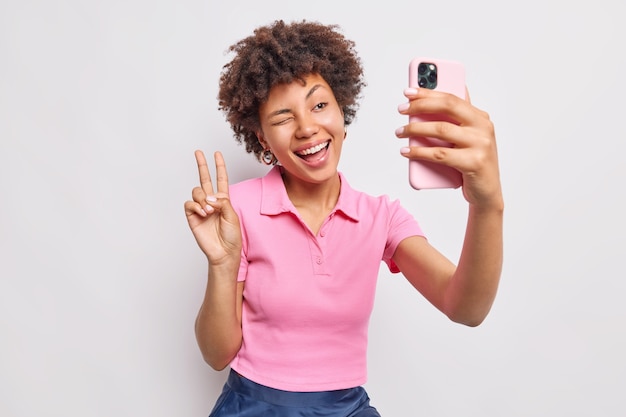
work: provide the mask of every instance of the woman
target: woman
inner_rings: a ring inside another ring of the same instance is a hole
[[[253,34],[230,47],[235,56],[224,68],[220,80],[219,105],[232,127],[237,140],[245,144],[246,151],[272,167],[266,176],[229,185],[223,156],[215,151],[216,178],[213,182],[203,152],[196,152],[200,183],[184,206],[189,225],[209,264],[206,293],[196,321],[196,337],[204,358],[216,371],[231,366],[230,376],[210,416],[379,416],[365,392],[367,333],[380,261],[384,261],[392,272],[401,272],[424,297],[455,322],[475,327],[486,317],[495,297],[501,272],[503,199],[500,185],[494,128],[487,114],[456,96],[425,89],[406,89],[407,102],[397,108],[402,115],[441,113],[454,122],[413,122],[396,130],[396,137],[435,137],[455,145],[450,149],[415,147],[400,150],[406,158],[426,160],[457,168],[463,175],[463,195],[469,204],[466,235],[458,264],[453,264],[427,242],[416,220],[397,202],[385,196],[375,197],[352,189],[337,168],[349,124],[353,121],[364,82],[362,67],[352,41],[345,39],[337,27],[303,21],[289,24],[279,21],[256,29]]]

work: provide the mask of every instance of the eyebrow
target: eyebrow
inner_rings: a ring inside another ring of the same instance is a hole
[[[306,96],[306,99],[310,98],[311,95],[318,89],[323,86],[320,84],[316,84],[310,89]]]
[[[286,109],[280,109],[273,112],[268,115],[268,119],[273,117],[276,116],[292,112],[290,111],[292,110],[284,108]],[[321,84],[316,84],[309,90],[305,97],[305,99],[309,99],[313,94],[316,91],[320,88],[323,87]]]

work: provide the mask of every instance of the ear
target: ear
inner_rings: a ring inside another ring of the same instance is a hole
[[[264,139],[263,134],[261,130],[257,130],[255,133],[258,141],[265,150],[267,147],[267,145]]]

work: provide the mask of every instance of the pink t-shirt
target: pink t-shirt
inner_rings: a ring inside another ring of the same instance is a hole
[[[337,205],[315,236],[301,219],[287,195],[280,173],[280,167],[274,167],[266,176],[241,182],[230,187],[230,197],[242,224],[243,246],[238,280],[245,281],[242,318],[243,344],[230,366],[236,371],[259,384],[282,390],[308,392],[350,388],[364,384],[367,378],[366,362],[369,321],[373,307],[376,283],[381,261],[385,261],[392,272],[399,272],[391,259],[398,244],[408,236],[423,235],[418,223],[397,201],[390,201],[387,196],[375,197],[352,190],[341,173],[341,189]]]

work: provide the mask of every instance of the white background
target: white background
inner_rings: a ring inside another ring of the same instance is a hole
[[[0,416],[207,416],[227,374],[213,372],[201,359],[192,328],[205,286],[206,263],[186,225],[182,207],[197,179],[193,150],[223,150],[234,182],[266,171],[234,141],[215,100],[226,47],[275,19],[305,19],[338,24],[356,44],[364,62],[368,86],[356,121],[349,129],[341,168],[354,188],[399,199],[418,219],[433,243],[455,261],[459,253],[467,208],[459,191],[416,192],[408,186],[406,161],[398,154],[405,141],[394,138],[394,130],[407,121],[395,111],[406,83],[408,61],[415,55],[431,55],[465,62],[472,102],[490,113],[496,127],[506,204],[504,272],[497,300],[484,325],[474,329],[452,324],[398,276],[381,267],[379,291],[371,325],[369,394],[383,416],[626,416],[626,371],[624,253],[626,243],[624,190],[626,33],[619,1],[561,2],[433,1],[340,2],[145,0],[78,1],[4,0],[0,2],[0,388]]]

